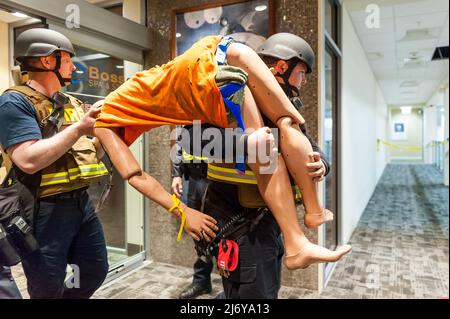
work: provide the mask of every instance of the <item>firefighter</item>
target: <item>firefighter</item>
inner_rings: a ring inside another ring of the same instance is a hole
[[[33,234],[40,248],[21,261],[27,279],[28,291],[31,298],[89,298],[103,282],[108,272],[107,251],[102,226],[89,197],[87,190],[90,184],[109,173],[100,159],[104,153],[100,143],[93,135],[93,126],[100,109],[94,106],[85,113],[81,102],[69,95],[59,92],[64,87],[70,84],[71,75],[76,69],[72,61],[75,51],[69,39],[62,34],[52,30],[39,28],[25,31],[17,37],[14,54],[23,71],[28,71],[29,80],[22,85],[8,88],[0,98],[0,141],[3,155],[9,159],[10,166],[7,170],[21,176],[38,181],[35,213],[28,216],[27,222],[33,227]],[[66,271],[68,264],[72,265],[74,281],[72,286],[65,285]],[[14,180],[7,179],[9,184],[14,184]]]

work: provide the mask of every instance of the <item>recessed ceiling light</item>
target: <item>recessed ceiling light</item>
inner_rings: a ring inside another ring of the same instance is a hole
[[[255,11],[263,11],[267,9],[267,6],[265,5],[260,5],[255,7]]]
[[[16,17],[23,18],[29,17],[29,16],[23,13],[19,12],[13,12],[12,15]]]
[[[400,85],[401,88],[411,87],[415,87],[419,86],[419,84],[417,80],[406,80],[408,81],[403,81]]]
[[[437,37],[433,35],[432,35],[429,29],[409,29],[411,30],[407,30],[405,36],[398,42],[407,42],[414,41],[427,40],[434,39]]]

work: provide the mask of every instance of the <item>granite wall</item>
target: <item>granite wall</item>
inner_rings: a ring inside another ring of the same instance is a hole
[[[146,236],[149,258],[156,261],[188,266],[192,266],[195,259],[195,253],[192,240],[185,234],[181,242],[176,241],[178,223],[163,209],[148,201],[146,219],[146,224],[149,229]],[[177,0],[167,1],[147,0],[147,22],[153,33],[154,49],[146,55],[146,67],[163,64],[171,59],[171,20],[172,10],[203,4],[212,2],[203,0]],[[290,32],[301,36],[310,43],[313,49],[317,52],[318,46],[318,1],[306,0],[275,0],[275,32]],[[147,170],[169,190],[171,181],[169,152],[170,148],[169,127],[152,130],[146,137],[148,156]],[[318,117],[318,82],[317,69],[308,77],[308,84],[302,91],[302,99],[305,105],[302,112],[307,122],[311,135],[317,137]],[[318,289],[318,266],[312,266],[305,270],[291,271],[283,270],[283,285],[313,289]],[[307,231],[308,238],[313,242],[317,242],[317,231]],[[299,216],[301,221],[303,212],[299,210]]]

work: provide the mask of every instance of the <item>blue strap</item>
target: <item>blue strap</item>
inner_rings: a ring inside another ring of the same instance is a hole
[[[237,92],[238,90],[243,88],[245,84],[239,84],[231,82],[220,89],[223,99],[225,106],[230,110],[237,121],[239,127],[245,132],[245,127],[241,111],[241,107],[237,104],[228,99],[231,95]],[[245,174],[246,168],[245,159],[236,159],[236,168],[239,174]]]
[[[242,115],[240,106],[237,104],[228,99],[229,97],[243,87],[244,85],[239,84],[235,83],[229,83],[220,89],[220,90],[222,94],[224,103],[228,109],[232,112],[233,115],[236,119],[239,127],[245,132],[245,127]]]
[[[241,89],[246,85],[231,82],[221,88],[220,91],[222,95],[225,106],[231,111],[233,115],[236,119],[239,127],[245,132],[245,127],[242,115],[240,106],[230,100],[229,101],[229,97]],[[226,61],[226,52],[229,45],[233,38],[228,36],[223,38],[218,45],[215,56],[218,65],[224,65]],[[236,168],[239,174],[245,174],[246,168],[245,159],[236,159]]]
[[[233,41],[233,38],[228,36],[223,38],[218,45],[216,52],[215,57],[219,65],[221,65],[225,64],[226,60],[226,52],[230,42]]]

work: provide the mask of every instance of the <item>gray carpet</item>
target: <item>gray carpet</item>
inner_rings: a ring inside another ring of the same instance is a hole
[[[449,200],[448,187],[444,186],[442,174],[432,165],[388,165],[351,239],[353,250],[352,254],[338,264],[328,285],[322,296],[345,298],[449,298]]]

